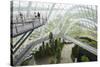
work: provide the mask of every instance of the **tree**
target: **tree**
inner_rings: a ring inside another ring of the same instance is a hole
[[[72,52],[71,56],[73,61],[76,59],[74,58],[78,58],[79,52],[79,46],[78,45],[74,45],[76,46],[72,48]]]
[[[42,55],[45,55],[45,44],[43,40],[42,45]]]

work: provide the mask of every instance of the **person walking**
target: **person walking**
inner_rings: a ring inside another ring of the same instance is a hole
[[[35,11],[34,14],[35,17],[36,19],[37,15]]]
[[[37,15],[40,22],[40,13],[38,11]]]
[[[24,26],[23,18],[23,14],[21,13],[19,14],[21,19],[21,24],[22,22]]]

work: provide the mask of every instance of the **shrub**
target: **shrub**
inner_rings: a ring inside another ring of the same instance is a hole
[[[89,60],[89,58],[88,57],[84,55],[85,56],[81,56],[81,61],[84,62],[88,62]]]

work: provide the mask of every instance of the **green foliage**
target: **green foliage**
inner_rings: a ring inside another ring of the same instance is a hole
[[[21,65],[23,66],[24,65],[28,65],[28,61],[24,61],[24,63],[23,61]]]
[[[84,62],[88,62],[89,60],[89,58],[88,57],[84,55],[85,56],[81,56],[81,61]]]
[[[87,37],[80,37],[79,40],[90,45],[91,46],[95,48],[97,48],[97,41],[91,39]]]
[[[76,46],[72,48],[72,55],[71,56],[73,61],[75,61],[75,58],[78,58],[79,52],[79,46],[78,45],[74,45]]]
[[[51,31],[49,35],[50,40],[54,39],[53,38],[53,35]]]
[[[61,53],[63,47],[63,43],[61,43],[61,38],[55,39],[54,40],[53,35],[51,31],[49,37],[49,42],[48,43],[42,42],[42,46],[39,47],[39,51],[36,51],[34,55],[35,59],[43,58],[44,57],[48,56],[52,56],[56,58],[57,59],[56,63],[60,63]],[[51,63],[54,63],[53,59],[52,61],[51,59]]]
[[[31,58],[30,58],[26,60],[21,63],[22,66],[28,65],[29,62]]]
[[[53,57],[50,61],[50,64],[54,64],[55,62],[54,58]]]

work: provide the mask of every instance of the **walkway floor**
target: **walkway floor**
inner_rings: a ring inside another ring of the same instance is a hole
[[[71,55],[72,51],[72,46],[73,48],[74,44],[67,44],[66,46],[65,44],[62,50],[61,57],[61,63],[72,63]]]

